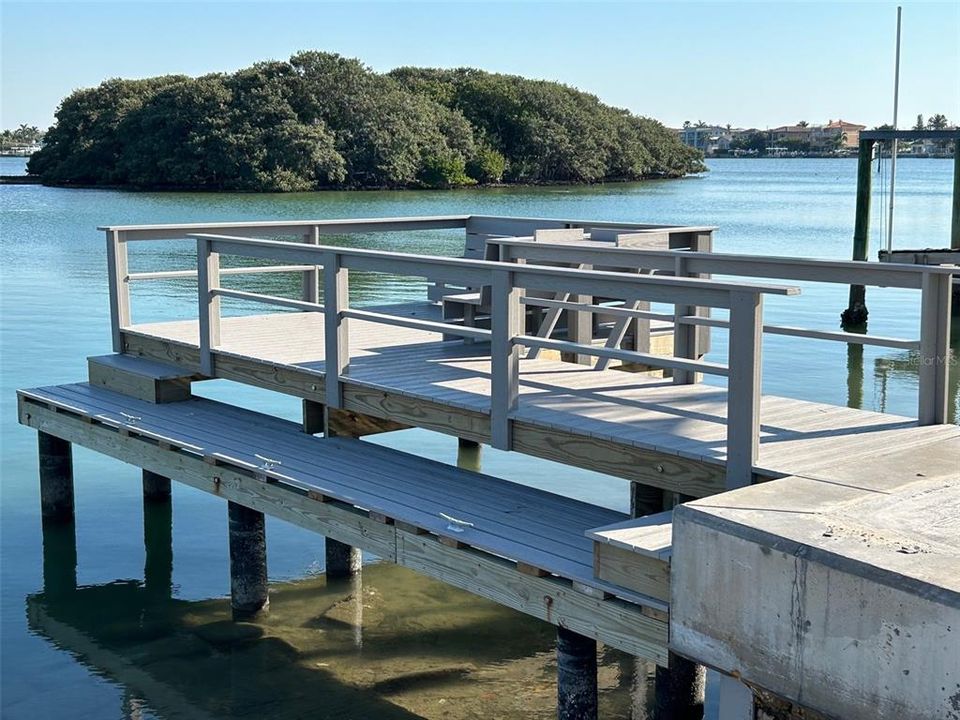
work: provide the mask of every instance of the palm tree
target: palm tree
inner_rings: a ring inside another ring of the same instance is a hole
[[[797,124],[798,127],[805,128],[809,126],[809,125],[808,121],[804,120],[800,120]]]
[[[928,129],[935,130],[942,130],[946,129],[948,125],[948,121],[945,115],[939,113],[930,117],[927,123]]]

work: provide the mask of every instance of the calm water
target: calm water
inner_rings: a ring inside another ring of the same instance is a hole
[[[685,180],[586,188],[243,195],[157,194],[2,186],[0,411],[2,548],[2,713],[4,718],[89,717],[221,717],[285,712],[326,717],[513,717],[526,705],[528,715],[550,717],[553,698],[550,630],[392,567],[366,571],[363,587],[327,585],[322,573],[322,539],[278,522],[268,524],[270,576],[279,584],[268,622],[238,630],[225,621],[228,586],[226,515],[222,502],[182,487],[173,488],[173,599],[157,601],[139,581],[144,575],[143,523],[137,470],[77,448],[77,562],[62,537],[47,536],[47,594],[43,595],[43,548],[38,505],[34,432],[16,425],[15,388],[83,379],[86,355],[110,352],[104,246],[96,225],[145,223],[475,213],[718,225],[717,251],[848,258],[854,216],[855,160],[724,160],[712,162],[709,175]],[[765,344],[765,391],[910,415],[915,411],[916,375],[907,353],[868,348],[848,371],[847,349],[837,344],[768,337]],[[947,245],[952,166],[949,160],[904,160],[898,175],[897,247]],[[484,449],[483,470],[618,508],[627,506],[623,482]],[[770,300],[767,321],[834,330],[847,291],[805,284],[803,297]],[[873,333],[915,338],[917,299],[911,291],[875,290],[868,296]],[[190,287],[169,282],[135,290],[135,320],[187,317],[194,309]],[[604,708],[610,717],[629,717],[630,662],[611,652],[601,672]],[[398,246],[398,236],[368,235],[343,242],[440,254],[458,254],[463,239],[452,232],[424,232]],[[207,383],[201,393],[298,418],[298,402],[254,390]],[[454,463],[457,444],[449,438],[413,429],[374,440]],[[191,258],[181,244],[137,249],[134,268],[188,266]],[[422,288],[404,282],[357,282],[355,303],[414,297]],[[1,158],[0,174],[15,174],[24,166],[21,159]],[[53,593],[59,578],[72,586],[73,572],[82,590]],[[271,705],[279,687],[294,705]],[[524,687],[520,703],[514,678]],[[719,337],[714,353],[726,352]]]

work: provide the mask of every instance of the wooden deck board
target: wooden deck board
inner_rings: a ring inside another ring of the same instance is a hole
[[[726,462],[726,389],[705,384],[679,385],[652,376],[591,368],[557,361],[523,359],[520,364],[520,399],[514,418],[535,426],[719,466]],[[487,343],[440,342],[440,334],[352,320],[350,324],[351,361],[346,382],[353,385],[487,415],[490,407],[490,364]],[[867,456],[893,442],[921,445],[960,433],[955,426],[918,427],[912,419],[831,405],[766,395],[761,400],[760,456],[755,471],[770,478],[811,471],[836,460],[838,452],[848,457]],[[280,313],[264,316],[223,318],[221,352],[256,363],[290,365],[320,374],[324,371],[322,315],[312,313]],[[197,322],[180,321],[132,327],[131,332],[191,347],[197,346]],[[405,305],[397,314],[416,314],[415,305]],[[428,317],[432,311],[423,310],[420,317]]]
[[[466,543],[515,559],[519,556],[531,564],[583,582],[590,582],[592,549],[588,540],[570,531],[571,527],[587,528],[624,519],[624,514],[517,484],[462,470],[367,443],[359,453],[355,441],[347,439],[320,439],[302,433],[297,424],[208,400],[196,399],[183,403],[153,405],[118,393],[79,384],[31,390],[31,395],[122,424],[130,423],[121,413],[138,417],[132,426],[168,438],[175,438],[201,450],[205,456],[215,456],[260,466],[256,453],[281,461],[274,471],[302,482],[324,495],[407,521],[441,535],[448,526],[440,512],[475,525],[454,536]]]

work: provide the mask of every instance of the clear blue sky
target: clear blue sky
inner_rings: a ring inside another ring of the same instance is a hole
[[[603,100],[678,127],[685,120],[762,127],[799,121],[822,122],[839,117],[873,126],[891,119],[895,3],[753,3],[445,2],[426,3],[224,2],[6,2],[0,3],[2,30],[2,126],[11,128],[22,122],[48,127],[60,99],[74,89],[96,85],[107,77],[137,78],[161,74],[230,71],[263,59],[285,59],[300,49],[321,49],[359,58],[380,72],[404,65],[447,67],[468,66],[565,82],[598,95]],[[901,126],[912,125],[917,114],[945,113],[954,123],[960,119],[960,3],[906,1],[904,7]]]

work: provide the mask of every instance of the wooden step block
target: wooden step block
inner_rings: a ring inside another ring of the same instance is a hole
[[[670,601],[670,559],[672,547],[672,512],[664,512],[589,530],[584,534],[594,541],[594,573],[597,578],[663,601]]]
[[[88,357],[88,372],[90,384],[153,403],[166,403],[183,401],[191,398],[191,381],[200,378],[175,366],[124,354]]]

